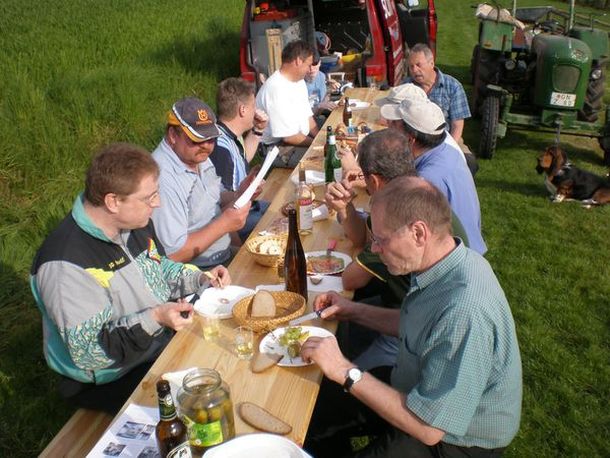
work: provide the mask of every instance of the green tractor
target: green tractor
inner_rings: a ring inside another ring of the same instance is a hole
[[[498,139],[505,136],[509,126],[515,129],[532,129],[557,133],[557,140],[561,133],[597,138],[604,153],[604,163],[610,166],[610,106],[605,108],[605,117],[601,116],[607,66],[610,58],[609,31],[603,29],[607,24],[590,16],[587,25],[575,25],[574,0],[571,0],[568,14],[551,6],[518,8],[513,0],[512,14],[498,5],[479,4],[476,15],[479,20],[479,40],[473,51],[471,70],[473,86],[473,112],[482,118],[481,134],[478,153],[481,158],[492,158]]]

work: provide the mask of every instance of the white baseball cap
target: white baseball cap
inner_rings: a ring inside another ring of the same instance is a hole
[[[442,111],[440,107],[427,99],[423,101],[421,100],[410,100],[406,99],[399,104],[388,104],[381,107],[380,112],[385,119],[392,120],[401,120],[417,131],[425,134],[438,135],[444,132],[446,127],[445,119]]]
[[[381,98],[375,101],[375,105],[382,106],[388,104],[398,104],[405,100],[419,100],[423,101],[428,100],[427,93],[418,86],[412,83],[407,83],[392,88],[386,97]]]

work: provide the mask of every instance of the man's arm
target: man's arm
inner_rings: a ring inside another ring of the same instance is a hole
[[[353,262],[349,264],[342,274],[342,280],[343,286],[345,290],[355,290],[363,287],[367,285],[374,277],[371,273],[365,270],[357,261],[353,261]]]
[[[245,224],[251,204],[249,201],[245,206],[237,210],[231,206],[225,208],[221,214],[204,227],[187,235],[184,245],[178,250],[167,256],[172,260],[180,262],[188,262],[210,247],[216,240],[228,233],[241,229]]]
[[[464,119],[460,119],[458,120],[454,120],[451,122],[450,131],[451,136],[455,139],[455,141],[459,143],[460,140],[462,136],[464,125]]]
[[[371,374],[364,372],[361,380],[353,386],[349,392],[394,426],[427,445],[434,445],[442,439],[445,432],[427,424],[420,419],[407,408],[405,402],[405,395],[375,378]],[[339,384],[344,384],[348,369],[356,366],[344,357],[339,350],[335,337],[322,338],[312,337],[305,342],[301,349],[301,356],[305,361],[310,360],[315,362],[329,379]]]

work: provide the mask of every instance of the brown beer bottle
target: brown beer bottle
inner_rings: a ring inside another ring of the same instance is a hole
[[[286,289],[288,291],[297,293],[301,295],[307,300],[307,275],[306,260],[299,234],[297,223],[296,209],[291,209],[288,211],[289,227],[289,231],[284,260],[284,274]]]
[[[172,398],[169,382],[165,380],[159,380],[157,383],[157,390],[159,406],[160,420],[157,425],[155,433],[160,456],[163,458],[188,458],[192,457],[191,451],[188,439],[188,431],[186,426],[176,413],[176,408]]]
[[[349,99],[346,95],[345,100],[343,112],[343,122],[348,129],[348,131],[350,134],[349,130],[353,125],[352,115],[352,111],[350,105]]]

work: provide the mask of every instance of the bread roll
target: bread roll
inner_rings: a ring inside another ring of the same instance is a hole
[[[263,408],[255,404],[248,402],[242,402],[238,407],[238,413],[244,422],[257,429],[271,433],[283,435],[290,433],[292,431],[292,427]]]
[[[272,367],[278,363],[282,359],[283,355],[274,353],[264,353],[258,352],[254,357],[251,362],[251,369],[253,373],[259,373],[264,371]]]
[[[251,310],[251,317],[274,317],[276,314],[276,307],[275,300],[269,291],[263,290],[259,290],[255,295],[253,299]]]

